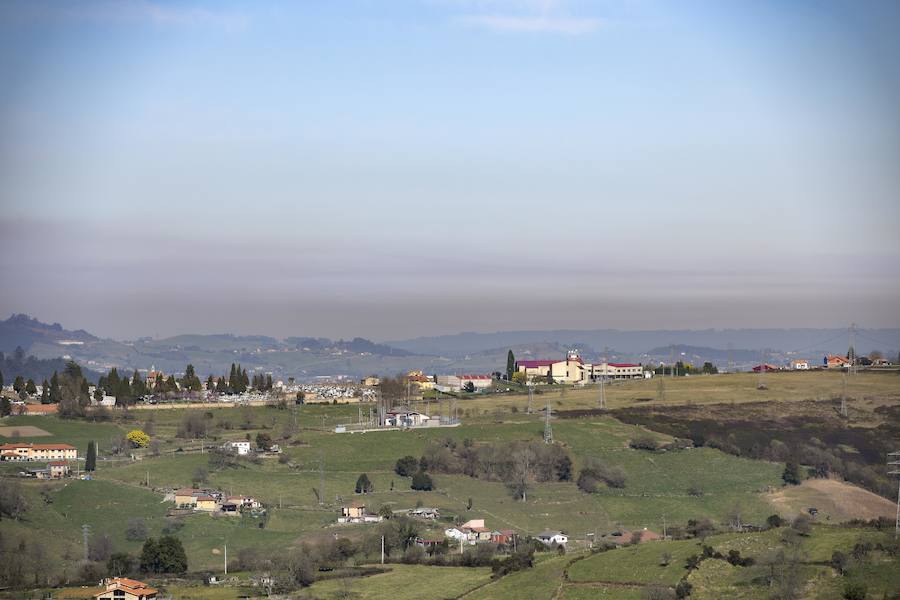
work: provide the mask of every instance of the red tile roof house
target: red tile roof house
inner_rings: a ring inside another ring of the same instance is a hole
[[[144,583],[136,580],[125,578],[111,578],[104,581],[105,590],[94,594],[92,598],[96,600],[153,600],[157,598],[158,591]]]
[[[0,445],[0,460],[7,461],[36,461],[63,460],[73,460],[77,459],[77,449],[73,446],[66,444],[45,444],[23,443],[8,444]]]
[[[513,530],[500,530],[498,531],[493,531],[491,534],[491,542],[495,544],[501,545],[507,545],[512,544],[516,534]]]
[[[15,410],[16,414],[28,416],[41,416],[54,415],[58,413],[58,404],[25,404],[23,405],[19,405]]]

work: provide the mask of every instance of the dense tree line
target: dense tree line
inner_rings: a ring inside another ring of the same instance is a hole
[[[513,497],[524,500],[529,482],[568,481],[572,479],[572,461],[565,449],[558,445],[533,441],[478,445],[468,438],[460,445],[453,437],[430,442],[425,449],[420,463],[432,472],[453,474],[461,473],[475,478],[505,482]]]
[[[60,372],[65,369],[67,361],[61,358],[49,359],[40,359],[33,356],[27,356],[25,351],[21,347],[17,347],[13,353],[8,355],[0,352],[0,373],[6,377],[6,381],[13,381],[20,376],[26,381],[30,379],[35,382],[47,379],[55,372]],[[94,374],[90,373],[90,378],[93,379]],[[0,386],[4,382],[0,377]]]

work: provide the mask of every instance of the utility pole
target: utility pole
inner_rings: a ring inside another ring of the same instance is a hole
[[[381,563],[383,566],[384,562],[384,536],[381,536]]]
[[[601,375],[599,383],[599,406],[600,410],[606,410],[605,391],[605,373]]]
[[[842,378],[841,406],[840,411],[841,416],[846,418],[848,416],[847,405],[846,391],[847,387],[847,377],[846,373],[842,373]]]
[[[666,518],[665,514],[663,514],[663,540],[667,539],[667,529]]]
[[[532,408],[533,394],[533,387],[532,385],[528,385],[528,399],[527,414],[532,414],[533,410]]]
[[[893,452],[888,454],[888,466],[893,469],[888,472],[889,475],[900,475],[900,452]],[[900,534],[900,484],[898,484],[898,491],[897,508],[895,526],[895,540]]]
[[[553,444],[553,436],[551,422],[551,402],[548,397],[545,418],[545,422],[544,439],[545,443],[549,444]]]
[[[89,557],[88,542],[90,534],[90,525],[84,523],[82,526],[83,537],[83,541],[84,561],[87,562],[89,561]]]
[[[850,362],[848,369],[851,375],[855,375],[857,371],[856,363],[857,364],[855,344],[855,334],[856,324],[852,322],[848,330],[849,338],[849,348],[853,350],[851,354],[848,358]]]
[[[320,485],[319,504],[322,505],[324,504],[325,494],[325,482],[324,459],[324,453],[320,453],[320,462],[319,466],[320,476]]]
[[[227,552],[227,544],[224,544],[224,573],[226,577],[228,573]]]

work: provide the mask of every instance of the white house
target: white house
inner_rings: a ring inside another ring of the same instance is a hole
[[[229,441],[224,444],[224,448],[227,450],[233,451],[240,455],[248,455],[251,450],[251,445],[250,441],[240,440],[242,441]]]
[[[462,391],[464,387],[471,383],[475,391],[490,388],[492,384],[492,379],[491,375],[468,374],[470,375],[437,375],[435,388],[443,392],[457,392]]]
[[[795,359],[791,361],[791,370],[809,370],[810,366],[809,361],[805,359]]]
[[[568,536],[558,531],[545,531],[540,533],[535,537],[547,546],[566,545],[568,540]]]

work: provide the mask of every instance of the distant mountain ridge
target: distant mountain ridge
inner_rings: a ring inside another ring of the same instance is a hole
[[[249,370],[302,380],[339,375],[356,378],[371,374],[391,375],[417,368],[431,374],[487,373],[505,370],[507,353],[510,348],[518,359],[557,358],[576,348],[587,361],[649,362],[670,361],[674,352],[675,359],[698,363],[709,361],[722,368],[733,362],[741,370],[762,360],[785,365],[793,356],[819,362],[823,353],[846,353],[849,342],[847,329],[735,329],[627,331],[608,329],[586,330],[517,331],[486,333],[465,333],[380,343],[359,337],[349,340],[296,336],[280,340],[270,336],[222,334],[184,334],[162,339],[142,338],[126,341],[99,338],[83,330],[67,330],[57,323],[49,325],[19,313],[0,323],[0,350],[10,355],[18,346],[39,359],[72,358],[91,371],[105,372],[114,367],[125,370],[158,368],[170,373],[180,373],[189,362],[201,376],[227,374],[231,362],[240,363]],[[900,329],[857,329],[855,335],[856,351],[861,354],[877,349],[895,359],[900,348]]]
[[[725,350],[729,347],[756,351],[767,350],[784,353],[846,352],[849,345],[849,333],[847,328],[799,329],[730,329],[629,331],[613,329],[575,330],[528,330],[487,333],[468,332],[457,334],[388,341],[383,343],[418,354],[449,356],[478,353],[487,349],[544,342],[590,346],[596,349],[616,348],[619,352],[636,356],[649,354],[649,349],[667,348],[673,345]],[[856,329],[855,341],[858,352],[881,351],[895,356],[900,347],[900,328],[864,329]]]

